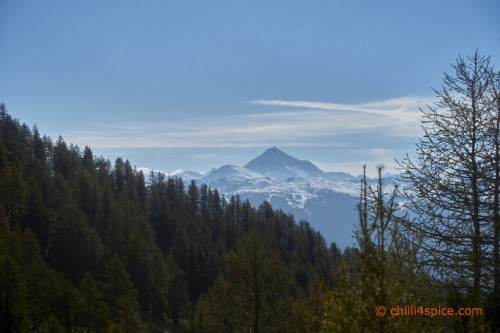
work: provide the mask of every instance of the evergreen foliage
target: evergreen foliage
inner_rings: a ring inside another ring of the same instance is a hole
[[[153,172],[146,177],[126,160],[118,158],[114,163],[94,155],[89,146],[82,150],[58,137],[56,142],[12,118],[2,103],[0,109],[0,291],[1,332],[132,332],[195,331],[195,306],[209,295],[226,277],[234,275],[237,263],[243,269],[235,253],[244,249],[241,240],[254,235],[254,246],[261,246],[268,266],[258,274],[275,274],[263,276],[266,284],[287,281],[271,295],[262,297],[262,311],[256,327],[265,327],[268,320],[280,318],[280,324],[268,324],[276,332],[291,314],[282,301],[280,292],[286,290],[286,305],[291,308],[294,301],[305,300],[311,279],[332,285],[332,260],[323,237],[306,222],[295,223],[293,216],[275,210],[266,202],[255,208],[238,197],[224,198],[217,190],[191,182],[187,185],[180,179]],[[255,237],[258,233],[267,235],[264,240]],[[283,311],[271,310],[278,303]]]
[[[256,208],[236,195],[228,198],[208,186],[153,172],[146,176],[121,157],[111,161],[94,155],[90,147],[80,148],[59,137],[55,141],[15,119],[8,113],[4,104],[0,104],[0,332],[83,332],[88,333],[155,332],[498,332],[500,301],[500,75],[489,65],[489,59],[476,53],[473,57],[457,60],[454,77],[446,74],[443,89],[437,92],[440,102],[423,113],[425,136],[417,145],[417,160],[406,159],[401,163],[406,192],[400,198],[397,186],[389,191],[384,183],[380,166],[377,186],[369,187],[365,177],[360,184],[359,221],[356,232],[357,246],[341,249],[334,243],[327,245],[323,237],[305,221],[300,221],[265,202]],[[375,306],[394,307],[412,305],[431,307],[481,307],[485,316],[444,317],[376,315]]]

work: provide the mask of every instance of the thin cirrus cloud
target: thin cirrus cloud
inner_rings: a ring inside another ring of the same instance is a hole
[[[420,135],[420,126],[421,114],[419,110],[427,105],[433,104],[435,98],[429,97],[424,97],[412,96],[358,104],[344,104],[320,102],[298,101],[270,100],[255,100],[247,103],[266,106],[290,107],[311,110],[316,110],[316,115],[315,119],[322,122],[326,126],[334,126],[333,129],[348,132],[353,130],[366,129],[384,129],[386,132],[396,136],[409,136],[411,137]]]
[[[106,124],[96,125],[93,130],[65,134],[65,138],[76,143],[84,143],[96,148],[177,148],[200,147],[226,147],[231,148],[268,146],[272,144],[283,146],[324,146],[339,140],[330,140],[342,136],[348,139],[351,134],[359,136],[369,132],[373,135],[374,131],[382,135],[394,137],[417,137],[421,134],[420,123],[421,117],[420,108],[432,103],[433,99],[428,97],[417,97],[413,96],[359,104],[342,104],[308,101],[260,100],[245,102],[257,107],[256,112],[222,117],[201,117],[196,121],[184,121],[154,122]],[[275,111],[278,107],[286,109],[282,111]]]

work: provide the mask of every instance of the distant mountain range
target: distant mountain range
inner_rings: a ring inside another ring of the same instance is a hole
[[[275,208],[294,215],[297,221],[306,220],[316,229],[320,231],[328,243],[335,242],[342,248],[355,243],[353,236],[354,225],[358,222],[358,213],[356,209],[357,199],[359,192],[361,176],[355,176],[342,172],[324,172],[310,162],[297,159],[285,153],[274,146],[249,162],[243,167],[232,165],[225,165],[205,173],[179,170],[170,175],[180,177],[186,181],[195,180],[198,184],[205,183],[209,186],[216,189],[227,197],[238,194],[242,200],[248,199],[253,206],[258,206],[264,201],[268,201]],[[390,176],[386,178],[387,183],[393,183]],[[376,179],[367,179],[371,184]]]

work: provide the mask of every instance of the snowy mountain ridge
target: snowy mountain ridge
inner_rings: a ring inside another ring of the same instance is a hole
[[[362,177],[342,172],[324,172],[310,162],[297,159],[276,148],[272,147],[259,156],[250,161],[243,167],[232,165],[225,165],[205,173],[177,170],[170,174],[186,181],[193,180],[200,184],[204,183],[228,197],[238,194],[242,200],[248,199],[253,206],[258,206],[264,201],[271,203],[273,207],[294,215],[297,221],[304,219],[311,223],[314,228],[322,233],[328,243],[334,241],[341,246],[354,244],[353,229],[358,217],[356,206]],[[374,183],[376,179],[367,179],[369,183]]]

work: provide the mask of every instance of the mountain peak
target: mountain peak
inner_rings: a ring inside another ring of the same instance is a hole
[[[265,151],[262,155],[273,155],[286,156],[291,157],[291,156],[285,153],[281,150],[274,146]]]
[[[313,164],[311,162],[299,160],[287,154],[275,147],[273,147],[266,150],[264,153],[247,163],[244,168],[248,169],[266,176],[268,176],[279,179],[298,178],[319,177],[325,174]]]
[[[270,148],[265,151],[264,153],[274,153],[278,152],[283,153],[282,151],[277,148],[277,147],[274,146]]]

